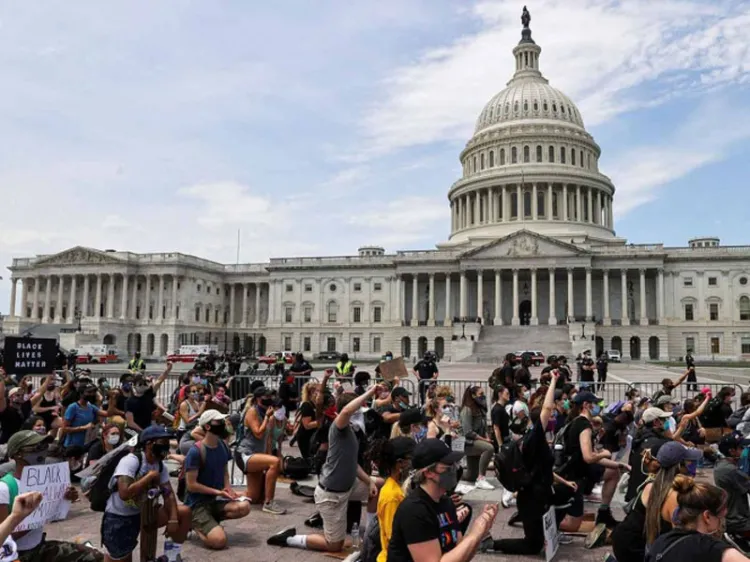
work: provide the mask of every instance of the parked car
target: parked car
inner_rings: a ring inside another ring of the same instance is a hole
[[[261,356],[257,358],[257,362],[269,365],[275,364],[277,358],[279,354],[283,354],[284,358],[286,364],[292,364],[294,361],[294,354],[288,350],[283,352],[271,352]]]
[[[525,354],[531,356],[531,361],[534,366],[538,366],[542,365],[545,361],[545,356],[541,351],[537,350],[526,350],[515,352],[515,357],[516,361],[520,361]]]
[[[334,351],[323,351],[316,354],[316,359],[321,360],[330,360],[337,361],[341,356],[340,352]]]
[[[610,362],[614,362],[618,363],[621,362],[621,355],[620,351],[616,350],[607,350],[606,353],[607,360]]]

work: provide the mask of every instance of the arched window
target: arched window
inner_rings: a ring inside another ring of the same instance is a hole
[[[485,161],[484,154],[483,152],[480,156],[480,169],[483,170],[484,170],[485,166]]]
[[[556,162],[555,161],[555,151],[553,146],[549,146],[548,149],[548,161],[552,163]]]
[[[528,102],[526,101],[524,101],[524,105],[523,106],[524,112],[527,112],[528,110]]]
[[[537,212],[539,217],[543,217],[546,216],[545,210],[546,194],[545,192],[537,192]]]
[[[518,161],[517,151],[517,147],[512,147],[511,150],[511,162],[512,164],[516,164]]]
[[[517,100],[515,103],[514,101],[514,113],[517,113],[519,110],[519,104]]]
[[[516,191],[510,194],[510,211],[511,219],[518,219],[518,200]]]
[[[477,170],[477,160],[475,155],[473,158],[473,172],[476,172]]]
[[[584,165],[584,160],[583,151],[580,151],[580,165],[583,169]]]
[[[564,105],[561,105],[561,110],[562,114],[566,114],[565,107]]]
[[[548,104],[546,100],[543,103],[543,108],[544,112],[547,112],[548,110]]]
[[[524,207],[524,217],[531,217],[532,212],[531,207],[532,197],[531,199],[531,194],[529,191],[525,191],[523,195]]]
[[[552,107],[552,109],[553,113],[557,113],[557,108],[556,103],[553,102]]]
[[[533,104],[533,108],[536,113],[539,109],[538,101],[536,100],[534,100]]]
[[[740,320],[750,320],[750,297],[742,296],[739,300],[740,316]]]
[[[571,149],[571,165],[575,165],[576,163],[576,153],[574,149]]]
[[[491,150],[489,152],[489,167],[494,167],[494,152],[495,151]]]
[[[567,163],[566,162],[566,149],[563,147],[561,147],[560,150],[560,162],[563,164]]]
[[[530,161],[530,149],[528,145],[523,146],[523,153],[524,163],[529,163]]]
[[[542,163],[543,156],[543,152],[542,147],[543,146],[539,145],[536,148],[536,162],[540,163],[541,161]]]
[[[330,323],[337,323],[337,318],[338,306],[335,301],[330,301],[327,306],[327,321]]]
[[[505,165],[505,149],[501,147],[499,155],[500,161],[500,166]]]

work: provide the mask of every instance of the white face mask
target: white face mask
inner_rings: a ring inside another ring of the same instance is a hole
[[[523,396],[527,401],[530,399],[531,395],[531,391],[530,390],[526,390],[523,392]]]
[[[358,429],[363,432],[365,431],[365,426],[364,413],[361,411],[354,413],[350,418],[350,422],[356,431]]]
[[[274,418],[279,421],[285,420],[286,416],[286,412],[285,407],[282,406],[282,407],[274,411]]]
[[[108,435],[107,440],[108,444],[112,445],[116,445],[119,443],[120,439],[120,435],[118,434],[112,434]]]

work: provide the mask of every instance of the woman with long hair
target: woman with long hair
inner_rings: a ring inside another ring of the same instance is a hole
[[[476,487],[483,490],[494,490],[494,486],[486,480],[486,471],[494,453],[494,448],[491,441],[487,436],[487,399],[482,388],[478,386],[471,386],[466,389],[463,397],[460,414],[460,418],[465,441],[464,451],[467,457],[474,456],[480,457]]]
[[[185,395],[185,399],[179,404],[178,411],[178,416],[179,420],[177,429],[179,438],[186,430],[196,422],[205,409],[206,405],[203,394],[201,385],[190,385],[189,392]]]
[[[750,560],[741,552],[723,540],[727,507],[727,495],[721,488],[708,484],[696,482],[693,478],[679,474],[674,480],[671,487],[676,496],[677,509],[673,517],[675,524],[674,529],[661,535],[650,547],[648,554],[645,558],[646,562],[746,562]]]
[[[312,461],[311,441],[313,436],[319,427],[318,416],[316,410],[316,398],[320,388],[319,382],[314,380],[308,382],[303,386],[301,394],[301,403],[297,412],[296,423],[298,426],[296,433],[296,441],[300,451],[300,455],[308,461]]]
[[[686,399],[683,404],[683,414],[679,421],[677,429],[675,433],[675,438],[697,445],[701,445],[705,444],[705,430],[700,421],[700,417],[703,413],[711,397],[709,393],[706,393],[703,401],[699,403],[696,398]]]
[[[122,427],[113,423],[108,423],[102,430],[101,438],[95,441],[89,450],[87,459],[88,465],[93,465],[106,454],[110,452],[123,443],[123,432]]]
[[[677,494],[672,487],[673,480],[679,475],[688,473],[687,464],[700,455],[699,451],[687,448],[676,442],[669,442],[664,444],[660,444],[645,452],[643,456],[644,472],[651,474],[642,487],[625,519],[616,527],[612,535],[613,552],[618,562],[642,562],[646,553],[647,545],[652,545],[659,535],[672,529],[672,515],[677,505]]]

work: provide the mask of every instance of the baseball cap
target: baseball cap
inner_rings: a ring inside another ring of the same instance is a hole
[[[411,394],[406,388],[402,387],[397,387],[392,390],[391,395],[392,398],[402,397],[406,397],[411,396]]]
[[[749,444],[750,444],[750,439],[746,438],[739,432],[733,432],[723,436],[718,445],[719,450],[723,455],[728,456],[731,449],[741,448]]]
[[[256,388],[253,390],[253,395],[255,398],[259,398],[271,394],[271,390],[265,387],[265,386],[261,386]]]
[[[668,404],[679,404],[679,399],[675,398],[670,395],[663,395],[658,398],[656,402],[656,406],[660,406]]]
[[[8,393],[8,398],[12,397],[13,396],[21,390],[20,387],[14,387],[10,389]]]
[[[523,412],[528,418],[529,414],[529,409],[526,403],[520,401],[516,401],[512,407],[512,414],[515,418],[518,414]]]
[[[217,410],[206,410],[201,415],[198,422],[199,426],[209,425],[212,421],[222,421],[226,419],[227,415],[222,413]]]
[[[173,433],[164,426],[162,425],[151,425],[145,429],[140,433],[138,442],[142,445],[150,441],[161,439],[168,439],[173,437]]]
[[[42,435],[30,430],[24,430],[14,433],[7,442],[7,455],[9,459],[14,457],[20,450],[29,447],[34,447],[44,442],[51,440],[51,436]]]
[[[415,441],[409,437],[398,437],[390,440],[390,445],[392,446],[395,459],[403,459],[413,455],[416,445]]]
[[[446,444],[442,440],[434,438],[428,438],[419,443],[415,448],[412,459],[412,467],[418,470],[425,468],[439,462],[447,465],[451,465],[457,462],[464,457],[464,453],[454,451]]]
[[[662,468],[670,468],[680,463],[687,461],[698,461],[703,455],[702,451],[692,448],[688,448],[677,442],[673,441],[664,444],[659,450],[657,456],[657,460]]]
[[[643,413],[641,418],[644,423],[651,423],[658,419],[665,419],[670,417],[671,413],[655,407],[648,407]]]
[[[595,404],[597,404],[602,400],[593,393],[589,391],[581,391],[576,394],[573,399],[573,403],[578,404],[582,404],[585,402],[589,402]]]

